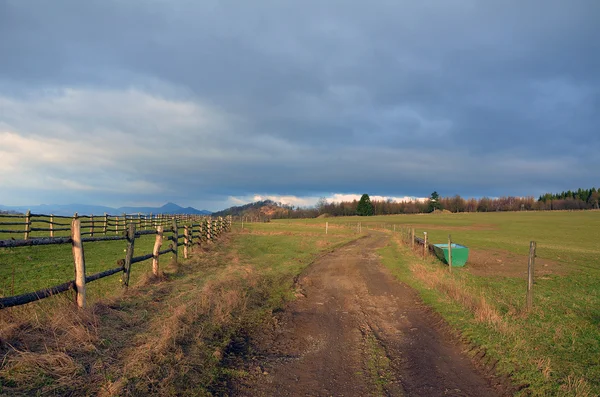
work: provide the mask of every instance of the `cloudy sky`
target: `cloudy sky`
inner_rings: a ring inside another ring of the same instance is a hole
[[[600,3],[596,0],[547,0],[533,1],[491,0],[387,1],[315,0],[290,1],[60,0],[52,1],[0,0],[0,205],[80,202],[114,206],[171,202],[214,210],[260,197],[285,197],[288,202],[308,205],[321,196],[367,193],[386,197],[427,196],[435,189],[443,195],[483,196],[526,195],[600,185]]]

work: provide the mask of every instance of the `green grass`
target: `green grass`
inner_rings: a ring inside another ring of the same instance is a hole
[[[429,240],[434,243],[442,243],[447,242],[448,233],[452,235],[453,241],[475,248],[488,249],[500,249],[524,255],[528,252],[530,240],[535,240],[537,244],[537,256],[557,261],[563,264],[569,269],[585,269],[600,270],[600,211],[577,211],[571,212],[549,211],[547,212],[505,212],[483,213],[437,214],[399,215],[364,217],[343,217],[303,220],[291,220],[292,223],[308,225],[324,225],[326,221],[331,225],[351,227],[361,222],[363,227],[383,227],[390,229],[404,227],[414,227],[417,236],[422,238],[424,230],[428,232]],[[285,223],[289,220],[277,220],[278,223]]]
[[[553,275],[536,278],[534,292],[534,309],[529,314],[525,310],[525,280],[519,277],[477,276],[465,269],[455,269],[451,275],[440,262],[432,258],[421,260],[406,248],[392,245],[381,251],[384,263],[394,271],[396,276],[419,290],[425,301],[436,309],[458,330],[472,342],[488,351],[487,357],[499,359],[498,370],[511,375],[516,384],[530,384],[528,391],[535,395],[600,395],[600,245],[598,241],[600,226],[600,211],[579,212],[511,213],[403,216],[383,217],[371,220],[371,224],[384,221],[389,224],[412,225],[419,231],[428,230],[432,242],[444,242],[450,232],[453,240],[477,249],[501,249],[523,255],[527,253],[529,240],[536,240],[538,245],[537,256],[558,261],[566,271],[563,275]],[[477,318],[474,308],[449,293],[454,287],[471,297],[482,297],[501,318],[500,323],[490,323]],[[476,225],[487,225],[485,230],[468,230],[482,227]],[[436,279],[436,288],[429,284]],[[527,264],[524,256],[524,270]]]
[[[74,267],[71,247],[70,243],[54,245],[20,247],[12,248],[0,248],[0,296],[10,296],[30,292],[60,284],[74,279]],[[117,267],[117,261],[124,258],[127,243],[124,239],[119,241],[84,242],[84,247],[87,276],[92,274]],[[122,292],[120,273],[88,284],[87,296],[93,301]],[[136,238],[134,256],[138,256],[151,253],[154,245],[155,235],[146,235]],[[137,280],[151,268],[151,259],[132,265],[130,284],[134,284]],[[13,238],[22,239],[24,235],[0,233],[0,239]],[[31,238],[42,237],[49,237],[49,232],[32,232]],[[162,249],[166,249],[171,242],[166,238],[173,234],[165,232]],[[159,259],[164,263],[168,263],[174,255],[166,254]],[[57,231],[55,236],[70,236],[70,231]],[[24,226],[0,226],[7,229],[22,230]],[[0,218],[1,222],[11,222],[23,219],[11,218]],[[70,228],[70,219],[55,219],[55,221],[66,222]],[[47,225],[34,223],[33,227],[47,227]],[[178,255],[183,255],[183,250],[180,245]],[[116,236],[116,232],[111,232],[107,236]],[[89,227],[82,227],[82,231],[88,231]],[[97,236],[102,236],[96,229]]]

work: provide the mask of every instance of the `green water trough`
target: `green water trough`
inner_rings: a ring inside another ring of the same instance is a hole
[[[463,267],[467,261],[469,252],[469,248],[465,246],[459,244],[451,243],[452,259],[452,267]],[[447,264],[449,263],[448,248],[448,244],[447,243],[443,244],[433,244],[434,251],[439,258]]]

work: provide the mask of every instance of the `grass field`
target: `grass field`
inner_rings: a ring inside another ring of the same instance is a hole
[[[318,256],[359,236],[345,228],[333,228],[327,236],[319,226],[259,224],[246,225],[242,231],[239,224],[219,241],[206,247],[189,260],[181,260],[179,265],[169,264],[163,267],[167,274],[159,281],[143,277],[149,269],[139,271],[138,283],[122,294],[120,289],[82,311],[75,311],[72,304],[59,296],[31,304],[0,311],[0,388],[0,395],[148,395],[222,395],[227,392],[226,379],[242,375],[231,369],[231,362],[245,347],[245,338],[252,328],[262,326],[272,320],[272,313],[294,297],[294,278]],[[108,252],[92,254],[99,261],[103,255],[113,255]]]
[[[426,301],[445,317],[451,325],[472,343],[486,351],[485,361],[493,366],[498,359],[497,369],[502,373],[510,375],[516,384],[530,385],[526,392],[539,396],[550,395],[590,396],[600,395],[600,243],[600,211],[580,212],[542,212],[447,214],[336,218],[296,221],[308,224],[322,224],[327,220],[330,224],[351,225],[361,221],[363,227],[382,227],[399,230],[403,227],[414,227],[418,236],[427,231],[432,243],[445,243],[450,233],[454,241],[466,245],[481,254],[489,253],[491,260],[485,275],[474,273],[469,265],[450,274],[441,262],[433,258],[422,259],[401,244],[398,232],[396,242],[381,252],[384,262],[401,279],[419,290]],[[530,240],[537,241],[537,262],[551,261],[553,271],[536,274],[533,311],[529,313],[525,311],[525,303],[527,255]],[[508,276],[495,256],[504,258],[511,253],[512,261],[522,265],[522,271]]]
[[[118,275],[91,284],[90,298],[99,302],[93,313],[95,320],[74,326],[75,331],[83,326],[92,346],[83,352],[74,347],[58,344],[48,352],[32,352],[39,355],[62,352],[74,362],[105,368],[103,377],[93,373],[82,376],[85,381],[120,390],[143,390],[161,368],[174,370],[172,384],[195,391],[214,389],[223,377],[236,375],[228,373],[221,355],[244,328],[258,323],[293,296],[293,280],[316,256],[358,236],[355,226],[360,221],[363,228],[386,228],[392,235],[392,243],[380,252],[384,264],[400,279],[418,290],[425,301],[443,316],[455,330],[477,348],[473,352],[486,351],[483,361],[525,388],[522,394],[574,396],[600,396],[600,211],[406,215],[361,218],[355,217],[300,220],[281,220],[265,223],[236,224],[228,244],[214,244],[211,249],[169,273],[169,282],[133,287],[123,298]],[[70,245],[11,249],[0,253],[0,289],[13,289],[12,268],[23,291],[73,278]],[[445,265],[432,257],[423,259],[402,243],[400,228],[415,227],[418,236],[427,231],[432,242],[445,242],[451,232],[454,241],[467,245],[481,257],[490,259],[483,273],[475,271],[473,262],[449,274]],[[33,366],[41,375],[32,381],[22,354],[9,357],[0,371],[0,381],[9,386],[30,382],[30,390],[71,390],[72,384],[60,385],[60,372]],[[23,338],[38,329],[58,329],[48,326],[53,307],[59,300],[52,298],[24,308],[1,312],[0,321],[10,322],[11,313],[29,324],[16,327],[0,327],[4,340]],[[85,245],[88,273],[109,268],[124,255],[125,241]],[[538,243],[534,309],[529,313],[525,309],[527,254],[530,239]],[[201,338],[202,349],[181,361],[171,362],[178,349],[187,350],[192,338]],[[149,236],[136,241],[136,255],[151,251],[153,238]],[[143,281],[150,268],[149,262],[134,265],[133,278]],[[30,319],[36,307],[48,310],[49,319]],[[208,372],[186,373],[186,365],[195,368],[202,365]],[[116,366],[96,363],[98,359],[116,362]],[[123,355],[112,356],[116,347],[125,349]],[[519,271],[505,272],[507,261]],[[325,236],[325,222],[329,223],[329,234]],[[137,340],[130,349],[125,348],[132,340]],[[118,301],[106,306],[106,299]],[[92,393],[100,390],[86,385]],[[139,357],[142,350],[150,352]],[[129,376],[123,368],[131,369]]]
[[[30,292],[60,284],[74,279],[74,267],[72,253],[70,244],[8,248],[0,248],[0,296],[10,296]],[[105,241],[84,243],[86,270],[87,275],[117,267],[117,261],[124,258],[127,243],[124,239],[119,241]],[[87,295],[92,302],[122,291],[119,273],[89,284]],[[155,236],[151,235],[146,235],[136,238],[134,256],[138,256],[152,252]],[[151,260],[133,264],[130,283],[134,283],[151,268]],[[23,239],[22,233],[16,234],[0,233],[0,239]],[[70,227],[70,219],[60,218],[54,220],[64,225],[56,225],[55,228],[65,228]],[[31,238],[42,237],[49,237],[49,232],[36,231],[31,233]],[[48,218],[35,218],[31,227],[48,227],[47,223],[35,222],[36,219],[48,220]],[[2,217],[0,222],[24,222],[23,218],[8,218]],[[166,238],[172,234],[165,231],[162,249],[166,249],[171,242]],[[24,230],[24,225],[1,227],[0,229]],[[161,256],[161,262],[168,263],[174,255],[168,254]],[[56,231],[54,235],[58,237],[71,235],[69,231]],[[116,232],[109,232],[107,236],[117,236]],[[97,228],[95,236],[103,236]],[[88,231],[88,227],[82,226],[82,232]],[[183,250],[180,245],[178,252],[182,256]],[[97,222],[96,227],[102,223]]]

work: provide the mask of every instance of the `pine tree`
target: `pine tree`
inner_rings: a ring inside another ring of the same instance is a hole
[[[428,211],[431,212],[442,209],[442,205],[439,201],[439,194],[435,190],[431,195],[428,204]]]
[[[358,203],[356,213],[357,211],[357,215],[362,216],[372,216],[374,213],[374,208],[371,202],[370,198],[368,194],[363,194],[360,199]]]

